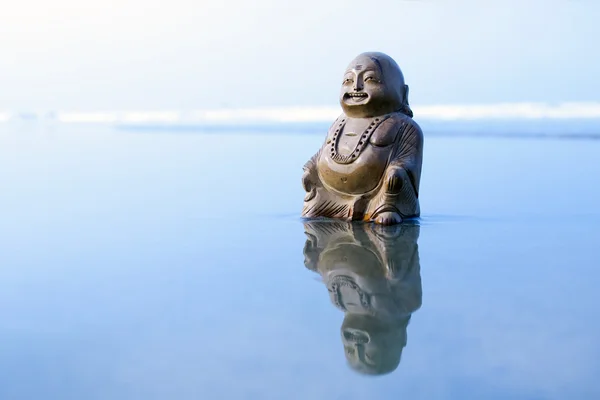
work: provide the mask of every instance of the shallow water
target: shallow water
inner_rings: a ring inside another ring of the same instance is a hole
[[[600,141],[426,137],[421,191],[421,225],[379,230],[355,224],[305,225],[299,217],[303,195],[300,183],[301,167],[324,140],[320,135],[148,133],[73,126],[46,128],[30,127],[0,129],[0,399],[216,399],[220,398],[303,399],[411,398],[416,399],[587,399],[600,397],[599,293],[600,238]]]

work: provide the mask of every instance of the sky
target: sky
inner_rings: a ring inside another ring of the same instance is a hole
[[[401,67],[410,88],[410,103],[416,107],[443,104],[488,104],[512,102],[591,102],[600,100],[600,53],[597,49],[600,36],[600,3],[592,0],[453,1],[443,0],[318,1],[232,0],[207,1],[197,0],[87,0],[1,0],[0,31],[0,110],[169,110],[309,106],[337,106],[341,78],[348,63],[363,51],[382,51],[393,57]]]

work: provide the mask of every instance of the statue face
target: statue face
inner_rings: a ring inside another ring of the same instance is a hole
[[[351,62],[344,75],[340,96],[340,103],[347,116],[359,118],[379,116],[399,110],[402,105],[404,89],[404,81],[401,72],[393,60],[385,55],[377,53],[366,53],[360,55]]]
[[[371,375],[380,375],[389,373],[395,370],[400,362],[403,350],[407,343],[407,333],[408,319],[400,319],[396,321],[384,321],[368,316],[362,315],[346,314],[341,330],[342,341],[347,362],[351,368],[360,373]]]

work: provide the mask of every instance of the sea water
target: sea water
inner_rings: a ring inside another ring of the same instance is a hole
[[[399,364],[381,375],[358,373],[348,362],[341,331],[345,313],[333,302],[324,279],[306,266],[307,237],[300,213],[304,194],[300,182],[303,164],[322,145],[323,135],[279,132],[220,132],[119,130],[106,126],[43,126],[0,126],[0,399],[364,399],[590,399],[600,397],[599,291],[600,279],[600,141],[552,139],[426,136],[420,196],[422,213],[416,244],[421,301],[407,325]]]

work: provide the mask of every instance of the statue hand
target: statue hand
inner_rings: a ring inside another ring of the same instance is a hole
[[[384,184],[386,188],[386,192],[392,194],[397,194],[401,191],[406,175],[406,171],[401,167],[396,166],[392,166],[387,171]]]
[[[302,185],[304,189],[306,192],[310,192],[312,188],[313,184],[310,178],[311,178],[311,174],[310,171],[306,170],[303,174],[302,177]]]
[[[306,170],[303,174],[302,179],[302,183],[304,190],[308,193],[305,197],[304,201],[308,201],[310,200],[315,196],[316,192],[315,184],[311,178],[312,173],[308,170]]]

